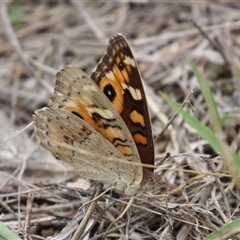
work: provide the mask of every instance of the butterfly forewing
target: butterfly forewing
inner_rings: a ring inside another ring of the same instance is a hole
[[[94,69],[91,77],[112,103],[120,114],[132,135],[138,150],[142,163],[154,164],[154,151],[151,124],[145,95],[140,74],[135,60],[131,50],[125,38],[120,34],[116,34],[110,38],[106,53],[100,61],[95,69]]]

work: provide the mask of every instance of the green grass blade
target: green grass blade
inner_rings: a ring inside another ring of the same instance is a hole
[[[10,3],[8,6],[9,15],[10,21],[11,22],[13,26],[18,27],[19,27],[23,24],[21,15],[20,13],[18,4],[14,3]]]
[[[232,237],[240,233],[240,220],[235,220],[225,225],[216,231],[213,232],[205,238],[203,239],[206,240],[225,239],[232,239]]]
[[[210,120],[211,118],[213,128],[215,133],[221,132],[221,121],[218,113],[217,106],[217,105],[213,97],[213,95],[208,84],[206,79],[202,72],[200,72],[194,63],[190,60],[188,60],[188,61],[191,66],[195,76],[196,76],[197,79],[201,89],[208,108],[208,113],[210,116]]]
[[[160,94],[165,101],[175,110],[182,115],[185,120],[197,131],[200,136],[208,141],[209,145],[213,148],[216,153],[220,153],[221,155],[226,156],[226,155],[232,159],[233,159],[235,166],[237,169],[238,173],[240,173],[240,156],[239,156],[222,141],[208,128],[200,122],[194,117],[189,114],[189,113],[182,109],[182,107],[165,94],[161,92],[160,93]]]
[[[21,240],[21,238],[19,237],[12,231],[2,223],[0,221],[0,239],[9,240]]]

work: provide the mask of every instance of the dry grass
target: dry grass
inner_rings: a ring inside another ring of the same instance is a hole
[[[90,74],[96,63],[104,53],[109,36],[117,32],[123,33],[129,41],[134,51],[140,70],[145,81],[153,125],[153,133],[156,137],[174,112],[160,98],[156,91],[161,90],[181,104],[191,89],[196,89],[191,100],[195,116],[204,124],[211,127],[205,103],[196,80],[186,60],[189,56],[204,73],[208,80],[218,106],[221,116],[228,113],[234,116],[224,124],[226,140],[233,149],[239,153],[240,99],[239,95],[240,89],[238,70],[240,55],[240,4],[211,2],[193,3],[188,2],[176,4],[172,3],[90,3],[84,2],[34,3],[29,0],[27,4],[19,3],[18,7],[22,22],[19,26],[9,24],[9,16],[7,12],[7,3],[1,3],[0,56],[0,77],[1,81],[0,94],[0,130],[0,143],[10,137],[15,131],[23,129],[30,122],[33,111],[47,104],[53,91],[56,72],[68,64],[75,65]],[[239,214],[239,193],[230,177],[222,177],[220,173],[229,174],[223,158],[210,156],[214,153],[205,140],[200,139],[199,135],[178,116],[161,139],[156,142],[156,164],[160,164],[167,152],[171,154],[162,163],[157,172],[164,172],[170,188],[158,198],[136,198],[128,212],[110,228],[108,239],[201,239],[231,220],[237,219]],[[71,167],[56,160],[48,153],[38,146],[33,135],[33,130],[31,126],[4,144],[0,150],[0,193],[0,221],[26,238],[37,239],[69,239],[84,217],[88,204],[78,211],[82,204],[88,202],[94,193],[95,183],[87,181],[83,182]],[[88,225],[90,229],[85,239],[100,239],[112,221],[119,216],[130,199],[123,196],[119,198],[108,193],[101,196],[91,215]],[[206,36],[194,25],[192,19],[200,26]],[[72,188],[82,185],[86,191]],[[210,171],[216,174],[205,174]]]

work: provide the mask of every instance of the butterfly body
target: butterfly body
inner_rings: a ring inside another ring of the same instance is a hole
[[[152,172],[152,169],[143,168],[140,164],[145,163],[152,164],[154,161],[154,152],[150,121],[144,92],[139,72],[130,48],[122,35],[117,34],[110,38],[109,44],[105,55],[94,70],[91,78],[81,70],[73,66],[68,66],[58,73],[54,93],[47,107],[37,110],[33,116],[35,127],[35,132],[41,145],[52,153],[56,157],[71,164],[78,171],[81,176],[113,185],[118,192],[128,195],[139,194],[150,191],[160,187],[160,178]]]

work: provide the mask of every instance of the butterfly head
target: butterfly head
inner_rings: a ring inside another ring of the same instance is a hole
[[[144,177],[141,183],[141,187],[138,189],[142,189],[142,193],[152,193],[157,194],[163,191],[165,184],[165,180],[163,176],[155,174],[147,169],[144,168],[143,170],[144,174]]]

